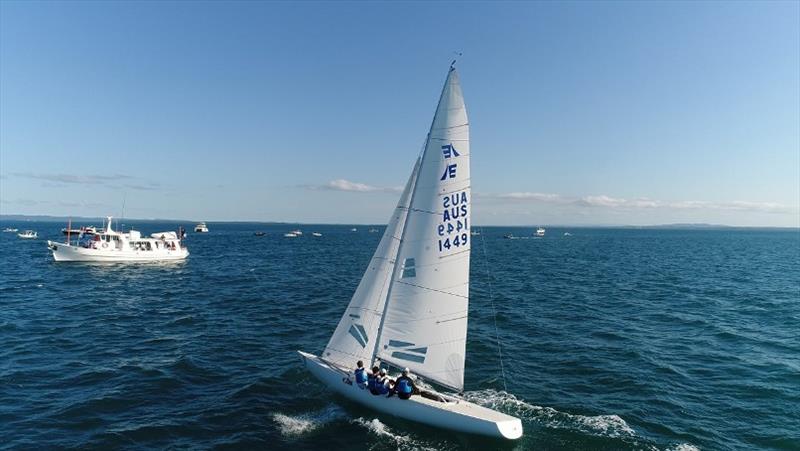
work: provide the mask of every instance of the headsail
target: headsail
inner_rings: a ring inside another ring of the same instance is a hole
[[[460,391],[463,387],[469,292],[469,270],[471,239],[469,231],[471,210],[469,128],[465,106],[456,70],[451,67],[440,98],[410,198],[410,206],[391,281],[376,357],[398,366],[406,367],[429,380]]]
[[[383,312],[390,283],[390,277],[393,272],[399,243],[407,215],[411,195],[419,166],[419,160],[415,163],[414,168],[374,255],[351,300],[345,313],[340,321],[323,354],[324,359],[345,367],[353,367],[357,360],[363,360],[368,367],[373,359],[381,316]]]

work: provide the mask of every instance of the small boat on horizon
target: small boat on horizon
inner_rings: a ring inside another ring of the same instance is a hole
[[[535,236],[540,237],[544,237],[546,232],[546,229],[542,227],[538,227],[535,232]]]
[[[265,236],[265,232],[261,231],[257,231],[253,233],[255,234],[253,235],[258,236]]]
[[[380,230],[373,228],[369,230],[369,233],[376,233]]]
[[[19,238],[26,239],[35,239],[38,237],[38,233],[36,231],[30,230],[26,230],[21,233],[17,234]]]
[[[195,226],[194,231],[194,232],[199,233],[206,233],[210,232],[205,222],[200,222]]]
[[[314,232],[313,231],[312,236],[317,237],[321,237],[322,235],[323,234],[318,232]]]
[[[359,230],[356,228],[351,228],[350,231],[352,232],[356,232]]]
[[[17,228],[8,228],[8,227],[3,229],[3,232],[10,233],[14,233],[18,232],[19,229]]]
[[[297,233],[293,232],[290,232],[286,233],[282,236],[289,238],[295,238],[299,236]]]

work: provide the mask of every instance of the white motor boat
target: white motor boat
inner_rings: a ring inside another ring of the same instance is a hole
[[[19,238],[26,239],[34,239],[38,238],[38,235],[36,231],[30,230],[26,230],[21,233],[17,234]]]
[[[199,233],[206,233],[210,232],[205,222],[201,222],[196,225],[194,229],[194,232]]]
[[[317,232],[313,232],[312,235],[312,236],[317,237],[322,237],[322,233]]]
[[[14,233],[18,232],[18,229],[16,228],[5,228],[4,227],[3,232],[10,233]]]
[[[540,227],[536,229],[535,236],[540,237],[546,236],[545,235],[546,229],[541,227]]]
[[[302,236],[303,234],[303,232],[301,230],[298,229],[288,232],[297,236]]]
[[[350,231],[353,232],[357,232],[358,229],[356,228],[351,228]]]
[[[167,261],[172,260],[184,260],[189,254],[188,250],[183,244],[178,233],[172,231],[153,233],[148,237],[143,237],[139,231],[134,230],[124,233],[113,230],[112,225],[112,218],[108,216],[108,222],[106,227],[102,232],[93,234],[80,234],[77,244],[48,241],[48,245],[56,261],[111,262]]]
[[[290,232],[286,233],[282,236],[289,238],[295,238],[299,236],[297,233],[293,232]]]
[[[471,239],[468,226],[471,211],[469,126],[457,73],[451,65],[424,149],[417,160],[376,251],[345,312],[322,354],[318,356],[299,351],[306,368],[325,385],[347,398],[384,413],[442,428],[506,439],[519,439],[523,434],[522,423],[518,418],[471,403],[460,397],[427,390],[404,401],[397,397],[375,396],[355,383],[353,370],[358,360],[393,370],[408,368],[418,381],[458,393],[464,389]]]

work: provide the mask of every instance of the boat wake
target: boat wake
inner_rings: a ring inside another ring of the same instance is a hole
[[[604,415],[588,416],[561,412],[553,408],[534,405],[519,399],[513,395],[503,391],[489,389],[465,393],[464,398],[469,401],[485,407],[495,409],[518,417],[525,422],[533,422],[549,428],[573,430],[587,434],[602,437],[627,439],[640,444],[645,449],[656,451],[663,448],[667,451],[700,451],[697,446],[687,443],[673,444],[665,448],[658,447],[641,437],[618,415]]]
[[[550,407],[544,407],[531,404],[517,398],[513,395],[505,392],[490,389],[465,393],[465,398],[469,401],[485,407],[502,411],[518,417],[524,421],[535,422],[550,428],[577,430],[592,435],[615,438],[620,437],[635,437],[635,432],[619,415],[608,415],[586,416],[561,412]]]
[[[383,440],[384,446],[386,440],[391,441],[391,449],[406,450],[425,450],[436,451],[438,448],[423,445],[418,441],[408,435],[400,434],[394,432],[386,425],[376,418],[369,420],[360,417],[353,420],[351,422],[365,428]]]
[[[274,414],[272,418],[277,424],[282,435],[286,437],[296,437],[313,431],[331,422],[345,417],[345,413],[342,408],[333,404],[331,404],[323,409],[316,411],[298,415],[289,415],[278,413]]]

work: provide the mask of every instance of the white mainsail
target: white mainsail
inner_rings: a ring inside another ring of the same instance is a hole
[[[419,166],[418,159],[399,201],[391,217],[384,234],[349,304],[347,309],[325,349],[323,356],[327,361],[346,367],[352,367],[357,360],[363,360],[367,366],[371,365],[377,340],[378,330],[390,283],[390,277],[394,269],[398,247],[405,223],[411,195]]]
[[[464,365],[467,329],[471,237],[469,232],[471,211],[469,128],[466,110],[457,72],[451,67],[441,95],[412,190],[409,208],[388,293],[376,357],[398,367],[408,367],[415,373],[427,379],[458,391],[463,389]]]

